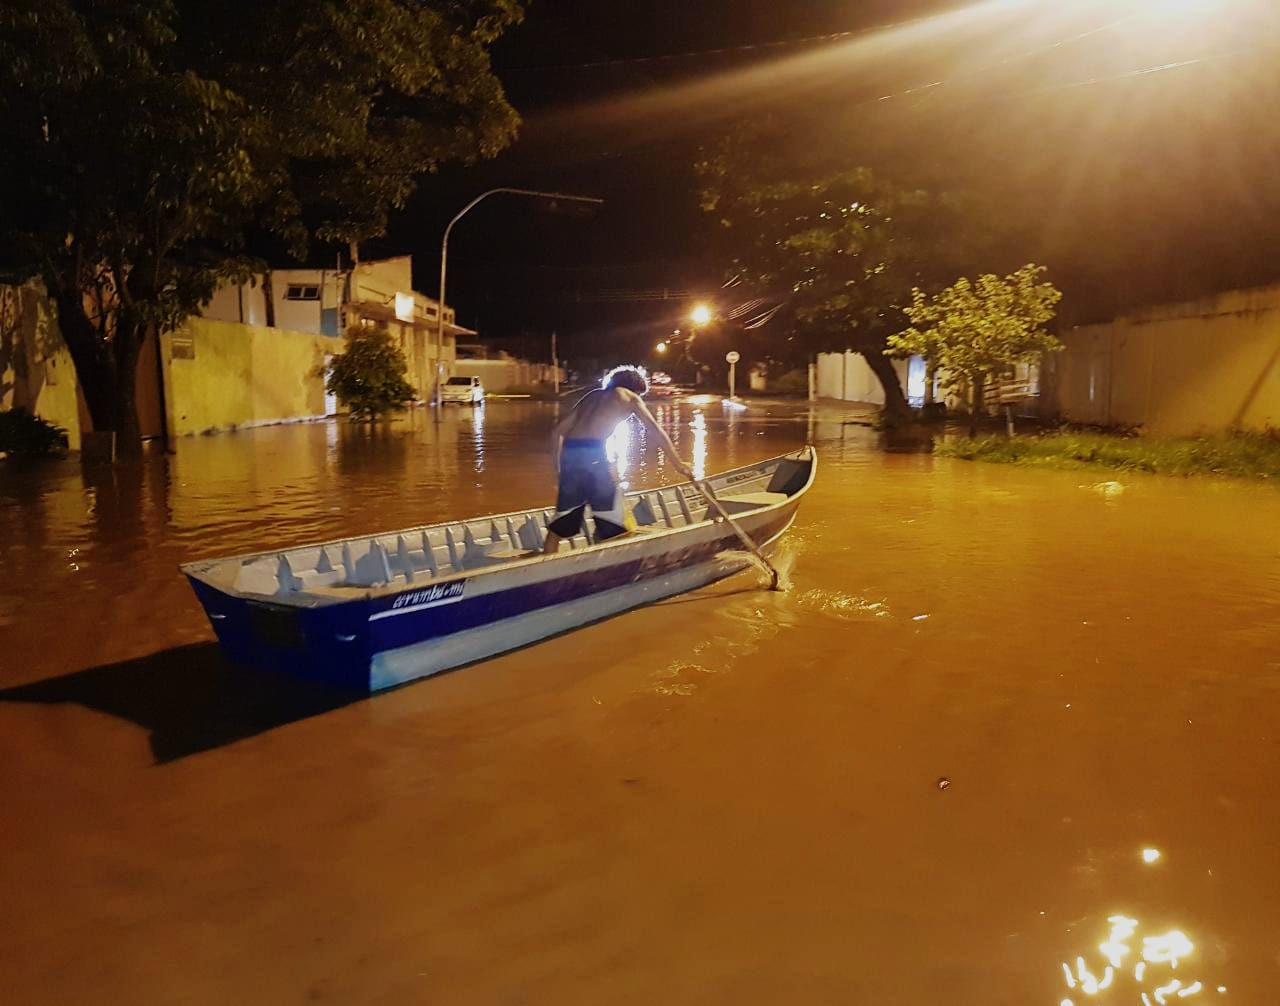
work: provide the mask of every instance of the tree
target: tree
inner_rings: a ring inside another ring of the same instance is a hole
[[[1043,328],[1053,318],[1062,294],[1049,282],[1038,282],[1046,268],[1029,264],[1003,278],[989,273],[971,281],[964,277],[932,297],[917,288],[912,293],[912,304],[903,310],[912,326],[890,337],[885,354],[902,356],[921,355],[940,368],[955,389],[971,387],[970,437],[976,434],[977,418],[983,408],[984,387],[988,377],[1010,372],[1016,365],[1040,353],[1062,350],[1062,343]]]
[[[348,334],[344,352],[333,357],[326,386],[350,412],[353,419],[375,420],[386,413],[402,408],[417,395],[406,379],[407,363],[402,351],[392,340],[390,334],[383,330],[354,328]]]
[[[419,176],[443,163],[492,156],[509,143],[519,122],[490,68],[488,48],[522,14],[517,0],[458,0],[445,4],[414,0],[263,0],[229,9],[213,0],[11,0],[0,7],[0,208],[0,265],[11,278],[40,277],[54,303],[95,430],[115,431],[120,452],[136,451],[140,440],[134,396],[138,355],[144,342],[174,328],[209,299],[219,283],[262,269],[247,253],[252,241],[268,238],[302,258],[311,240],[354,242],[382,234],[390,211],[403,205]]]
[[[907,303],[914,286],[935,286],[958,272],[987,238],[987,233],[957,197],[886,182],[865,167],[820,172],[780,161],[757,139],[728,141],[698,164],[704,210],[718,218],[721,250],[729,274],[743,289],[770,292],[786,305],[779,318],[791,321],[785,347],[773,342],[770,354],[794,365],[818,352],[851,349],[862,354],[884,389],[887,416],[892,420],[909,409],[897,373],[883,352],[899,308]]]

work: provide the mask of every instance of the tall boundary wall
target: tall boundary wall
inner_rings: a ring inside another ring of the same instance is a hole
[[[324,417],[327,411],[324,386],[327,357],[342,351],[344,339],[198,318],[190,318],[182,328],[162,338],[165,382],[165,401],[171,435],[178,436]]]
[[[1257,430],[1280,427],[1280,286],[1224,293],[1206,300],[1156,307],[1106,323],[1075,328],[1063,335],[1064,351],[1046,356],[1044,389],[1050,413],[1074,422],[1135,427],[1160,435],[1186,435],[1235,428]]]
[[[324,386],[328,358],[344,349],[345,339],[199,318],[191,318],[179,329],[162,337],[158,367],[154,339],[145,346],[139,358],[137,396],[140,423],[144,437],[163,433],[161,402],[170,435],[179,436],[325,417],[334,404],[326,398]],[[92,428],[70,356],[57,324],[56,313],[38,282],[16,286],[0,286],[0,409],[23,408],[68,431],[71,449],[79,450],[82,432]]]

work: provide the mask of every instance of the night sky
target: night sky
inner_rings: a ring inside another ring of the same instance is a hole
[[[1180,18],[1152,16],[1153,0],[1107,3],[978,5],[966,9],[934,2],[777,0],[543,0],[529,4],[526,22],[495,50],[495,65],[525,123],[517,143],[495,161],[426,179],[385,240],[367,244],[362,254],[414,253],[419,290],[436,291],[439,237],[451,214],[486,187],[509,185],[600,195],[608,205],[586,216],[498,196],[458,225],[451,249],[450,297],[463,323],[533,354],[555,328],[572,355],[628,355],[670,329],[688,307],[680,293],[715,294],[723,268],[708,253],[709,222],[699,209],[692,166],[700,145],[767,113],[794,121],[797,164],[821,154],[829,163],[866,164],[903,181],[982,196],[996,224],[1009,234],[1002,257],[973,263],[974,272],[1042,261],[1068,294],[1063,317],[1086,321],[1134,306],[1280,278],[1280,170],[1278,15],[1262,0],[1222,0]],[[942,20],[921,20],[885,34],[870,29],[942,12]],[[854,36],[822,42],[804,40],[843,31]]]

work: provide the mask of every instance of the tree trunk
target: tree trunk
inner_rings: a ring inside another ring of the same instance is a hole
[[[975,376],[972,380],[972,396],[969,427],[969,438],[976,437],[978,420],[985,408],[985,386],[986,374],[982,373]]]
[[[140,424],[136,401],[138,358],[138,348],[136,345],[122,352],[117,376],[116,399],[116,449],[119,456],[139,456],[142,452],[142,444]]]
[[[266,327],[271,328],[276,327],[276,317],[272,273],[269,268],[263,275],[263,288],[265,307],[265,315]]]
[[[115,333],[115,345],[108,344],[97,327],[86,314],[83,295],[79,289],[58,288],[51,294],[58,310],[58,325],[72,359],[80,389],[84,396],[93,431],[115,433],[117,454],[136,455],[141,452],[141,436],[136,404],[138,347],[136,331],[122,328]]]
[[[57,309],[57,323],[72,360],[78,382],[84,397],[94,431],[114,431],[116,427],[116,413],[114,397],[115,376],[112,359],[96,328],[85,313],[82,293],[77,289],[66,290],[54,287],[50,292]]]
[[[864,358],[881,385],[884,392],[884,420],[890,425],[906,418],[911,411],[896,371],[890,359],[884,355],[882,347],[857,350]]]

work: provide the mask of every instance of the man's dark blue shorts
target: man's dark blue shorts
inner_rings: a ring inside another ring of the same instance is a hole
[[[623,496],[614,480],[603,440],[574,438],[564,440],[560,462],[559,486],[555,516],[548,529],[561,538],[571,538],[582,530],[585,508],[589,506],[594,520],[597,540],[603,541],[626,532]]]

